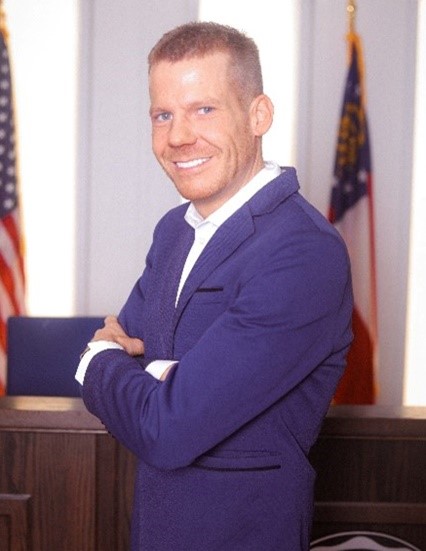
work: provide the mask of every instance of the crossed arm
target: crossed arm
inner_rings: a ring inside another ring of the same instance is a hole
[[[322,415],[326,410],[337,380],[344,368],[344,357],[351,338],[350,317],[352,306],[349,271],[346,253],[334,236],[306,232],[288,241],[272,255],[269,247],[267,261],[260,257],[248,273],[245,269],[240,290],[232,304],[212,322],[193,345],[179,357],[178,367],[161,383],[144,371],[135,357],[144,351],[143,340],[130,338],[126,331],[149,339],[149,332],[132,331],[129,315],[120,315],[123,325],[114,317],[106,318],[104,327],[94,334],[94,341],[106,340],[121,346],[124,350],[103,350],[92,359],[84,381],[82,396],[89,411],[98,416],[112,434],[144,461],[159,468],[174,469],[191,464],[195,459],[222,442],[278,402],[283,405],[279,418],[288,416],[284,423],[296,423],[308,449]],[[139,319],[143,298],[137,286],[137,292],[126,307],[135,319],[133,328],[144,320]],[[203,311],[193,309],[185,313],[193,325]]]
[[[122,346],[125,352],[131,356],[139,356],[144,354],[144,343],[141,339],[128,336],[119,323],[115,316],[107,316],[104,321],[104,327],[97,330],[93,336],[92,341],[107,341],[114,342]],[[173,365],[169,365],[162,374],[159,380],[164,381]]]

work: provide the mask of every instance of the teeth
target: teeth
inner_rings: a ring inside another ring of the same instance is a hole
[[[192,168],[198,166],[204,163],[209,159],[207,158],[200,158],[202,159],[197,159],[189,161],[183,162],[176,162],[176,165],[180,168],[185,168],[183,169]]]

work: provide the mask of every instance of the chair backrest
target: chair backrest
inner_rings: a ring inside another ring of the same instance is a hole
[[[76,397],[80,396],[80,386],[74,378],[75,372],[79,362],[79,356],[93,336],[94,332],[103,325],[103,317],[31,317],[20,316],[8,318],[8,353],[7,394],[12,395],[49,396],[59,396]]]

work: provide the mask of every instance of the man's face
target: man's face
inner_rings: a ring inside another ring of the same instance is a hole
[[[256,99],[249,105],[243,105],[229,76],[228,69],[228,55],[218,52],[199,58],[186,59],[173,63],[162,61],[152,67],[150,74],[150,87],[153,152],[181,195],[192,202],[202,216],[206,217],[222,205],[252,178],[263,167],[257,119]]]

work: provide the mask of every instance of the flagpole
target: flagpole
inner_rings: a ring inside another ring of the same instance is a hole
[[[347,7],[348,16],[349,28],[349,34],[352,34],[356,32],[355,28],[356,18],[356,0],[348,0]]]

